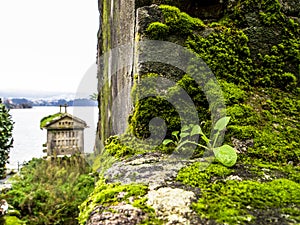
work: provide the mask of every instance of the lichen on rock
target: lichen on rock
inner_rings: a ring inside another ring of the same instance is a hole
[[[190,224],[189,218],[193,212],[190,207],[191,203],[195,198],[195,194],[190,191],[186,191],[182,189],[176,188],[163,187],[156,190],[152,190],[147,193],[147,204],[155,209],[157,213],[158,218],[165,220],[167,225],[176,224]]]

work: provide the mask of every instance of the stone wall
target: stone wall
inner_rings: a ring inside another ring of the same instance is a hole
[[[149,2],[129,0],[99,0],[100,24],[98,35],[98,54],[97,58],[98,70],[99,114],[98,132],[101,140],[103,141],[111,135],[123,133],[126,129],[128,116],[133,109],[130,97],[130,92],[132,87],[135,70],[134,62],[136,57],[134,51],[135,40],[142,40],[140,37],[151,22],[157,20],[150,12],[157,13],[157,10],[150,10],[144,6],[154,4],[167,4],[167,2],[161,1],[149,1]],[[195,5],[191,0],[183,4],[175,1],[173,4],[195,16],[204,17],[208,19],[215,19],[220,18],[224,11],[224,5],[218,1],[214,1],[210,4],[206,1]],[[155,67],[144,64],[142,66],[135,62],[138,69],[144,72],[156,72]],[[167,71],[162,68],[160,71]],[[180,70],[176,72],[180,74]]]
[[[131,109],[130,98],[130,92],[133,76],[133,67],[129,64],[133,62],[134,23],[135,19],[134,0],[99,0],[100,24],[98,35],[98,54],[97,58],[98,70],[98,79],[99,107],[100,113],[99,117],[98,130],[101,140],[105,139],[111,135],[121,133],[124,131],[126,123],[126,119]],[[113,108],[118,109],[118,113],[114,112]],[[121,51],[119,46],[125,46]],[[117,96],[119,100],[116,101]]]
[[[174,5],[183,11],[200,18],[204,21],[217,21],[222,18],[224,14],[233,21],[241,28],[248,37],[252,61],[259,65],[261,60],[258,55],[262,55],[271,54],[271,47],[282,42],[287,35],[281,25],[279,16],[276,24],[275,20],[268,25],[268,18],[275,15],[279,9],[287,18],[299,23],[299,5],[297,0],[282,0],[277,3],[281,5],[277,10],[276,5],[267,5],[270,3],[256,4],[254,0],[250,5],[239,6],[239,2],[234,0],[230,1],[203,1],[196,3],[193,1],[184,1],[184,3],[178,1],[148,0],[143,1],[125,0],[99,0],[100,22],[100,26],[98,38],[98,74],[99,106],[100,112],[98,130],[102,142],[111,135],[123,133],[126,130],[128,117],[132,111],[133,107],[130,97],[130,93],[132,86],[135,73],[157,72],[154,65],[141,64],[134,61],[139,57],[135,53],[135,40],[144,40],[144,33],[148,25],[154,21],[160,21],[163,19],[161,13],[153,7],[148,6],[154,3],[157,4],[170,4]],[[299,69],[297,65],[287,63],[284,70],[292,73],[299,78]],[[166,40],[180,44],[180,38],[171,36]],[[213,28],[206,28],[203,32],[204,37],[207,33],[215,32]],[[158,70],[162,73],[169,70],[162,67]],[[262,14],[262,10],[267,13],[267,15]],[[163,75],[168,78],[168,73]],[[264,15],[266,19],[261,19]],[[179,71],[174,71],[180,75]]]

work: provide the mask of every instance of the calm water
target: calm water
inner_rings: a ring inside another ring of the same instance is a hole
[[[18,162],[23,163],[24,161],[28,161],[34,157],[40,157],[44,156],[42,144],[46,143],[46,130],[40,130],[40,120],[45,116],[59,112],[59,107],[34,107],[31,109],[11,109],[10,114],[12,115],[12,119],[15,123],[13,133],[14,142],[13,147],[10,151],[10,162],[8,166],[10,168],[17,168]],[[67,109],[68,113],[70,113],[86,121],[89,128],[85,129],[84,135],[85,147],[85,152],[92,152],[95,138],[96,129],[96,125],[98,118],[98,107],[68,107]]]

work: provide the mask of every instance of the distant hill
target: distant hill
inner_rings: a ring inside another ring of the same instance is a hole
[[[97,101],[85,98],[67,99],[59,99],[53,98],[37,99],[17,98],[4,98],[3,101],[5,105],[9,108],[31,108],[34,106],[56,106],[68,104],[66,105],[70,106],[97,106]]]

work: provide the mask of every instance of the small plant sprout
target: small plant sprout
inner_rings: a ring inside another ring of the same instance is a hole
[[[165,139],[163,142],[164,145],[167,145],[171,143],[176,146],[175,151],[179,151],[185,144],[194,144],[205,149],[213,152],[217,160],[225,166],[230,167],[236,164],[237,159],[237,155],[235,149],[227,144],[217,147],[216,146],[217,141],[221,132],[224,131],[228,123],[229,123],[230,117],[223,117],[218,120],[215,124],[213,129],[215,132],[211,141],[203,132],[199,125],[190,126],[186,126],[182,127],[181,133],[179,135],[179,131],[172,132],[172,136],[174,136],[175,140]],[[196,135],[201,135],[201,138],[206,142],[206,146],[200,144],[190,140],[186,137],[192,137]]]

